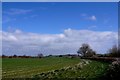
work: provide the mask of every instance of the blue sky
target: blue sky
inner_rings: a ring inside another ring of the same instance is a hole
[[[77,29],[88,29],[98,31],[117,31],[118,25],[118,12],[117,14],[118,8],[117,3],[107,2],[109,3],[99,3],[101,2],[95,3],[94,2],[88,3],[84,2],[86,3],[81,2],[77,3],[52,3],[54,2],[48,3],[44,3],[46,2],[40,3],[41,2],[36,3],[32,2],[30,3],[22,2],[24,3],[17,2],[19,3],[13,2],[15,3],[3,3],[3,30],[7,31],[9,27],[10,27],[14,29],[20,29],[27,32],[47,33],[53,34],[55,33],[59,33],[63,32],[63,30],[68,28]],[[93,16],[95,16],[96,20],[88,19]],[[5,19],[9,19],[5,21],[4,21]]]
[[[55,54],[76,54],[76,52],[83,43],[87,43],[90,44],[91,48],[97,52],[102,54],[107,52],[112,46],[118,43],[118,3],[112,2],[76,2],[78,3],[72,2],[58,2],[60,3],[50,2],[21,2],[15,3],[17,2],[12,2],[4,3],[3,1],[2,8],[2,23],[3,21],[2,27],[2,31],[0,31],[1,34],[2,32],[2,38],[0,35],[0,39],[2,39],[3,45],[2,44],[3,52],[1,53],[8,55],[14,55],[12,54],[22,55],[26,54],[27,55],[36,55],[39,53],[43,53],[44,55]]]

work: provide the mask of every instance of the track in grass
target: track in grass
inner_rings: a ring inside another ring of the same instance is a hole
[[[73,58],[57,57],[49,57],[45,58],[40,58],[42,59],[34,58],[4,58],[2,61],[2,68],[3,66],[2,71],[3,69],[2,73],[2,77],[5,78],[32,78],[36,75],[38,75],[38,78],[42,77],[40,75],[41,73],[45,73],[45,75],[52,71],[56,70],[58,71],[56,75],[54,75],[54,76],[50,74],[50,76],[48,75],[46,76],[50,77],[67,78],[65,77],[71,78],[69,77],[75,78],[79,78],[77,77],[84,78],[95,78],[100,77],[104,72],[105,74],[105,69],[107,68],[109,64],[107,63],[97,61],[93,61],[89,60],[90,62],[88,65],[86,62],[87,60],[82,59],[78,58]],[[74,67],[77,65],[79,64],[79,66],[78,67]],[[82,68],[77,68],[80,66],[82,66]],[[61,72],[62,69],[65,69],[64,71]],[[67,67],[70,67],[67,70],[66,70]],[[84,64],[85,61],[85,65]],[[60,74],[59,72],[60,70]]]
[[[2,59],[2,71],[3,69],[2,73],[2,77],[5,78],[29,78],[39,73],[44,72],[45,72],[58,69],[69,66],[72,66],[79,63],[80,61],[80,59],[78,58],[74,58],[70,59],[72,58],[58,57],[48,57],[46,58],[40,58],[42,59],[34,58],[26,58],[28,59],[24,58],[6,58]]]

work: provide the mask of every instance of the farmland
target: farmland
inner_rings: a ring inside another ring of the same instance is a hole
[[[2,58],[0,58],[0,80],[2,77]]]
[[[106,71],[107,66],[108,68],[108,63],[101,62],[95,61],[85,60],[81,60],[81,61],[80,63],[75,65],[71,67],[72,66],[62,68],[58,70],[50,71],[49,71],[46,73],[42,73],[38,75],[34,76],[34,79],[41,79],[45,80],[43,79],[47,80],[49,78],[62,79],[60,78],[64,79],[68,78],[73,79],[80,79],[78,78],[83,79],[88,79],[86,80],[92,79],[96,79],[94,80],[98,79],[96,80],[103,78],[101,77],[105,75],[104,74]]]
[[[67,66],[65,67],[70,66],[71,66],[79,63],[80,61],[81,60],[77,58],[73,59],[66,58],[60,57],[61,58],[55,57],[50,57],[46,58],[41,58],[43,59],[35,58],[21,58],[23,59],[19,58],[4,58],[2,61],[2,71],[3,69],[2,74],[3,78],[26,78],[30,77],[28,78],[32,77],[32,76],[37,74],[41,72],[44,72],[52,70],[61,68]]]
[[[58,74],[54,76],[52,75],[50,76],[48,74],[48,77],[50,77],[52,76],[52,78],[56,77],[60,77],[64,78],[69,77],[75,78],[77,77],[81,77],[85,78],[83,77],[93,78],[99,76],[97,75],[102,75],[105,71],[106,67],[107,69],[108,64],[106,63],[95,61],[86,60],[77,58],[73,58],[57,57],[48,57],[46,58],[40,58],[42,59],[36,58],[26,58],[28,59],[24,58],[3,58],[2,65],[2,77],[5,78],[33,78],[31,77],[36,78],[35,76],[37,76],[39,78],[41,77],[40,74],[43,73],[45,74],[49,72],[57,70],[58,72]],[[62,69],[67,69],[67,71],[63,71],[62,74],[59,74],[59,71]],[[80,65],[80,69],[79,67]]]

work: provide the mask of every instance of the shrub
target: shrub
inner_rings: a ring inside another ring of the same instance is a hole
[[[116,61],[112,62],[112,63],[109,67],[105,75],[104,79],[109,80],[120,80],[120,61]]]

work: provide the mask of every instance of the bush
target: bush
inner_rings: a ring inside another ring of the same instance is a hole
[[[116,61],[112,62],[112,63],[109,67],[105,75],[104,79],[109,80],[120,80],[120,61]]]

